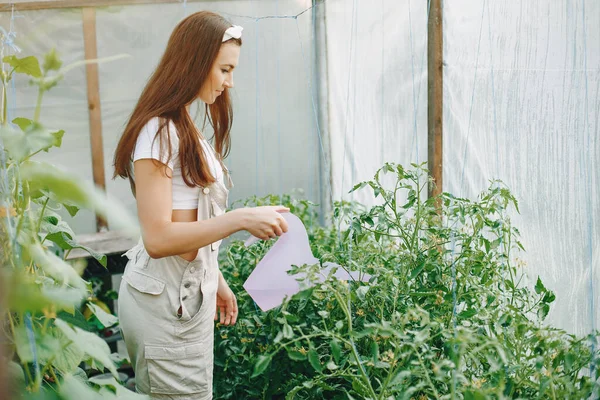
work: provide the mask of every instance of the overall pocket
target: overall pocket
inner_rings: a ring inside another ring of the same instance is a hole
[[[206,363],[210,361],[207,357],[207,350],[205,344],[201,342],[192,344],[187,343],[183,345],[173,346],[145,345],[145,357],[147,362],[150,385],[150,390],[152,394],[165,394],[169,395],[198,393],[213,390],[209,385],[209,380]]]
[[[162,281],[154,277],[147,275],[140,271],[133,269],[129,269],[125,271],[122,279],[139,292],[152,295],[160,295],[164,291],[166,284]]]

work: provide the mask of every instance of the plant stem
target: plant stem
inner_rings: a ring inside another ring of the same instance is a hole
[[[9,323],[11,330],[11,334],[12,338],[16,338],[16,332],[13,314],[9,312],[7,312],[9,321]],[[33,381],[33,378],[26,362],[24,362],[19,356],[19,359],[27,376],[27,379],[30,385]]]
[[[430,378],[428,369],[426,369],[421,356],[418,350],[414,344],[411,344],[411,348],[412,346],[415,351],[416,356],[417,355],[420,364],[423,369],[425,377],[426,377],[427,381],[435,394],[435,398],[440,398],[439,394],[433,383]],[[454,389],[452,392],[452,396],[454,399]],[[454,388],[454,379],[452,385]]]
[[[389,383],[392,378],[396,373],[400,367],[400,363],[399,362],[397,368],[391,367],[392,371],[389,372],[387,377],[381,389],[380,395],[379,398],[380,400],[384,400],[385,392]],[[394,353],[394,356],[393,360],[396,360],[398,356],[398,351],[399,351],[401,347],[397,346]]]
[[[7,125],[7,101],[6,84],[4,80],[2,80],[3,85],[2,88],[2,109],[1,122],[3,126]]]
[[[50,199],[51,198],[47,197],[43,204],[40,215],[37,227],[37,233],[39,233],[41,229],[41,226],[46,208]],[[42,240],[41,245],[45,241],[45,240],[46,239]]]
[[[40,117],[41,111],[42,97],[43,99],[44,90],[40,87],[38,91],[38,94],[36,104],[36,109],[35,107],[33,122],[38,122]]]
[[[60,388],[60,383],[56,375],[53,367],[51,365],[49,369],[50,374],[53,378],[55,382],[56,386]]]
[[[351,336],[353,327],[352,326],[352,320],[349,308],[344,302],[337,290],[334,290],[334,294],[345,314],[348,322],[348,328],[349,340],[343,340],[350,345],[354,357],[356,361],[365,382],[371,392],[374,400],[377,396],[372,386],[368,375],[362,363],[354,342]]]

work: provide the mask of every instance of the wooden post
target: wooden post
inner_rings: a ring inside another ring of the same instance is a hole
[[[104,163],[101,114],[100,101],[98,63],[88,63],[86,67],[87,93],[89,113],[90,136],[92,159],[92,165],[94,184],[106,191]],[[82,8],[85,60],[97,59],[96,18],[95,8],[91,7]],[[105,220],[96,215],[97,231],[101,231],[107,229],[107,224]]]
[[[433,197],[442,193],[443,189],[443,91],[443,47],[442,0],[431,0],[429,13],[428,28],[428,165],[429,171],[434,181],[435,186],[429,190],[429,197]],[[438,209],[442,205],[438,204]]]
[[[0,12],[12,12],[14,6],[14,11],[20,11],[65,8],[94,7],[104,7],[130,5],[156,4],[179,3],[183,0],[14,0],[10,2],[0,2]],[[187,0],[188,3],[202,2],[208,0]]]

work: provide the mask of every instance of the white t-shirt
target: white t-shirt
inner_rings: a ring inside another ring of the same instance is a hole
[[[154,159],[159,161],[168,166],[172,171],[172,209],[197,209],[200,192],[200,187],[190,187],[186,185],[182,177],[181,168],[178,151],[179,151],[179,138],[175,126],[172,121],[169,121],[169,130],[171,145],[171,159],[167,162],[167,149],[166,144],[163,146],[164,154],[160,155],[160,143],[161,137],[158,137],[154,140],[159,128],[159,118],[153,118],[143,127],[137,140],[132,162],[142,159]],[[209,143],[204,139],[199,138],[207,160],[208,160],[211,173],[218,181],[223,182],[223,171],[214,151]],[[166,141],[166,131],[163,139]]]

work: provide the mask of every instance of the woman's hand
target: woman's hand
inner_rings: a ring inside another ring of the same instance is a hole
[[[245,216],[243,224],[243,228],[251,234],[259,239],[266,240],[280,236],[288,230],[288,225],[286,220],[281,215],[281,213],[290,211],[289,208],[282,206],[263,206],[261,207],[247,208],[242,210],[245,212]]]
[[[227,326],[235,324],[238,316],[238,309],[236,297],[229,287],[221,272],[219,270],[219,280],[217,292],[216,310],[214,320],[219,319],[218,315],[220,310],[220,323]]]

